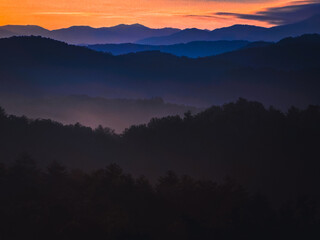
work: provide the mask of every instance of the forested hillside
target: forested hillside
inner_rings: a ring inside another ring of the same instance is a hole
[[[234,103],[225,104],[221,107],[215,106],[195,115],[188,113],[182,118],[178,116],[172,116],[151,120],[148,124],[132,126],[120,135],[114,133],[108,128],[99,127],[95,130],[78,124],[65,126],[49,120],[33,120],[1,114],[1,122],[0,149],[2,162],[11,163],[22,154],[27,153],[39,162],[39,166],[46,166],[53,161],[61,162],[69,168],[77,168],[89,170],[100,168],[112,163],[118,164],[126,170],[137,176],[141,174],[145,175],[153,181],[170,169],[180,174],[188,174],[192,176],[220,181],[229,176],[252,191],[260,191],[278,199],[285,199],[302,194],[318,194],[319,171],[320,167],[318,150],[320,131],[319,125],[320,117],[320,111],[318,106],[311,106],[303,110],[292,107],[287,113],[283,113],[273,108],[266,109],[262,104],[241,99]]]

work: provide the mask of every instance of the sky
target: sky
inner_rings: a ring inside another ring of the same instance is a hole
[[[38,25],[51,30],[61,28],[77,25],[83,25],[95,27],[113,26],[119,24],[130,24],[139,23],[152,28],[175,27],[183,29],[190,28],[213,29],[238,24],[252,24],[266,27],[293,22],[293,21],[303,19],[315,13],[320,12],[320,0],[308,1],[266,0],[0,0],[0,25]]]

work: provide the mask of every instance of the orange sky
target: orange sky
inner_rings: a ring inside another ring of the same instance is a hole
[[[211,29],[219,27],[232,25],[237,23],[246,24],[254,24],[262,26],[269,26],[262,22],[243,20],[225,17],[217,17],[211,16],[216,12],[227,12],[250,13],[263,9],[267,7],[280,6],[290,1],[282,0],[262,0],[258,1],[250,0],[0,0],[0,25],[13,24],[26,25],[24,24],[38,25],[50,29],[54,29],[76,25],[87,25],[95,27],[110,26],[116,25],[122,23],[128,24],[139,23],[151,27],[168,27],[188,28],[193,27]]]

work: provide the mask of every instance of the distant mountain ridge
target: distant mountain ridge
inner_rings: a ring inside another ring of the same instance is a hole
[[[260,27],[248,25],[235,25],[228,27],[217,29],[210,31],[195,29],[188,29],[180,31],[169,36],[158,37],[154,37],[143,39],[136,42],[140,44],[159,45],[168,45],[180,43],[185,43],[193,41],[206,41],[229,40],[236,40],[259,41],[278,41],[286,37],[294,37],[305,34],[310,33],[320,33],[320,14],[319,14],[300,22],[295,23],[286,25],[277,26],[269,28]]]
[[[10,25],[0,27],[0,38],[4,38],[14,36],[30,36],[32,35],[46,37],[72,44],[80,45],[81,44],[105,44],[134,43],[145,45],[168,45],[193,42],[198,41],[240,40],[251,41],[278,41],[286,37],[294,37],[305,34],[320,33],[320,13],[305,20],[295,23],[267,28],[249,25],[235,25],[228,27],[221,28],[210,31],[193,28],[181,30],[176,28],[168,28],[154,29],[146,27],[140,24],[127,25],[123,24],[111,27],[94,28],[87,26],[74,26],[67,28],[54,30],[50,31],[46,29],[36,26],[20,26]]]
[[[170,28],[152,29],[139,24],[135,24],[129,25],[121,24],[116,26],[111,27],[95,28],[87,26],[72,26],[72,27],[54,30],[51,31],[38,26],[34,26],[28,25],[24,26],[14,25],[9,25],[0,27],[0,38],[8,37],[13,36],[40,36],[49,38],[69,43],[70,44],[88,44],[111,43],[121,43],[134,42],[140,39],[150,37],[156,37],[169,35],[181,30],[180,29]],[[4,31],[10,31],[8,32],[1,32]]]
[[[110,53],[114,55],[120,55],[145,51],[159,51],[165,53],[169,53],[178,56],[184,56],[193,58],[210,56],[232,51],[248,46],[251,42],[245,41],[238,40],[240,41],[197,41],[184,44],[164,45],[145,45],[129,43],[123,44],[108,44],[88,45],[87,47],[93,50]]]

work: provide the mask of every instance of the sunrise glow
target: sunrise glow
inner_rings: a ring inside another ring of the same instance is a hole
[[[87,25],[95,27],[111,26],[124,23],[127,24],[139,23],[153,28],[168,27],[189,28],[193,27],[205,29],[213,29],[218,27],[229,26],[235,24],[253,24],[261,26],[271,26],[271,24],[261,21],[246,20],[228,16],[219,16],[214,13],[221,12],[235,12],[245,14],[251,14],[272,7],[277,7],[285,5],[288,1],[279,0],[273,1],[264,0],[258,1],[252,1],[248,0],[242,1],[233,0],[229,1],[191,0],[109,0],[71,0],[67,1],[63,0],[46,0],[42,1],[34,0],[0,0],[0,25],[14,24],[15,25],[38,25],[50,29],[54,29],[72,26],[73,25]]]

